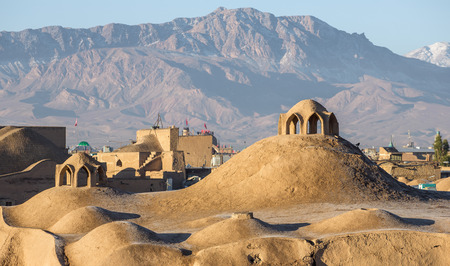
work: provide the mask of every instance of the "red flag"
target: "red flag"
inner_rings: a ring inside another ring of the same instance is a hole
[[[186,117],[186,121],[184,122],[186,122],[186,126],[188,126],[188,121]]]
[[[77,117],[74,125],[76,127],[78,123],[77,122]]]
[[[204,123],[204,126],[206,130],[207,128],[206,123]]]

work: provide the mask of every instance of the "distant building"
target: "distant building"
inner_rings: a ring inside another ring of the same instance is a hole
[[[402,155],[402,161],[409,162],[432,162],[434,157],[434,149],[429,149],[409,148],[401,148],[403,149],[399,149],[399,151]]]
[[[79,152],[83,152],[89,154],[91,153],[93,149],[92,148],[87,141],[81,141],[71,150],[69,150],[69,153],[73,154]]]
[[[234,156],[237,152],[237,150],[236,152],[230,144],[227,148],[226,144],[216,148],[217,153],[213,155],[211,162],[211,167],[218,167],[226,162]]]
[[[399,149],[395,148],[394,144],[392,139],[387,147],[380,147],[379,151],[377,164],[392,176],[398,179],[403,178],[408,181],[419,180],[430,182],[441,178],[441,169],[432,162],[434,153],[434,149],[422,149],[415,147],[411,140],[406,147]]]
[[[382,160],[401,161],[402,159],[402,155],[396,148],[392,146],[387,146],[389,147],[380,147],[379,149],[378,160]]]
[[[228,154],[214,154],[211,160],[211,167],[218,167],[226,162],[230,159],[231,159],[232,155]]]
[[[185,171],[185,161],[183,151],[178,150],[179,129],[173,126],[169,128],[155,128],[138,130],[136,133],[136,143],[122,147],[112,152],[100,153],[96,154],[96,159],[101,163],[105,165],[107,181],[107,185],[113,187],[132,192],[142,192],[168,190],[182,188],[186,176]]]
[[[112,152],[113,150],[114,149],[110,146],[103,146],[102,148],[102,152],[106,153],[107,152]]]
[[[183,134],[178,139],[178,147],[177,149],[184,152],[185,163],[191,167],[204,167],[208,168],[211,167],[211,161],[212,155],[216,153],[217,145],[218,141],[214,135],[214,132],[207,130],[203,130],[194,135],[191,134],[188,127],[183,128]]]
[[[378,160],[389,160],[393,161],[414,162],[432,162],[434,154],[434,149],[422,149],[414,147],[412,142],[405,148],[399,149],[395,148],[392,139],[388,146],[389,147],[380,147],[379,149]]]

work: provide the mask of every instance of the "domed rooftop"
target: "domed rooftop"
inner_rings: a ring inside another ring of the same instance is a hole
[[[76,146],[90,146],[88,142],[84,141],[82,141]]]
[[[295,105],[286,113],[280,114],[278,126],[278,135],[295,134],[311,134],[334,135],[339,135],[339,125],[335,116],[332,112],[328,112],[326,108],[319,103],[311,99],[307,99],[299,102]]]
[[[287,114],[298,113],[307,113],[324,112],[328,112],[326,108],[319,103],[313,100],[309,99],[305,100],[303,100],[294,105],[287,113]]]
[[[81,152],[74,154],[65,161],[64,164],[71,164],[75,166],[76,165],[82,165],[87,164],[96,166],[96,167],[101,165],[101,163],[99,162],[91,156],[85,153]]]

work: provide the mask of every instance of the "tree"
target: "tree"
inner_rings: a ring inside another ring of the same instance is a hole
[[[448,161],[449,157],[448,156],[449,144],[447,140],[447,139],[442,140],[439,130],[436,135],[434,144],[433,145],[435,153],[435,155],[434,160],[441,164],[445,161]]]
[[[442,148],[443,156],[442,154],[443,160],[441,161],[446,162],[450,161],[449,160],[449,156],[448,154],[449,148],[449,144],[446,138],[445,140],[444,138]]]

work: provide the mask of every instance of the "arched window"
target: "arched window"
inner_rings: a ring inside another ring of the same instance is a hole
[[[336,118],[334,114],[332,112],[329,119],[329,134],[332,135],[339,135],[339,126]]]
[[[286,124],[286,134],[300,134],[301,132],[301,122],[296,114],[293,114],[287,119]]]
[[[311,116],[308,120],[307,130],[307,134],[321,134],[322,132],[322,124],[319,116],[315,113],[311,115]]]
[[[59,184],[60,186],[65,185],[71,185],[72,178],[73,174],[69,166],[67,165],[62,168],[64,169],[61,169],[59,177]]]
[[[294,115],[293,119],[290,121],[289,126],[289,134],[297,134],[298,132],[298,126],[299,122],[298,118]]]
[[[77,174],[77,187],[81,187],[88,186],[90,176],[89,174],[89,170],[84,166],[80,168]]]
[[[116,166],[121,167],[122,167],[122,161],[119,159],[118,161],[117,159]]]
[[[72,179],[72,174],[70,170],[68,169],[67,168],[64,172],[64,176],[62,180],[62,184],[60,185],[71,185]]]

